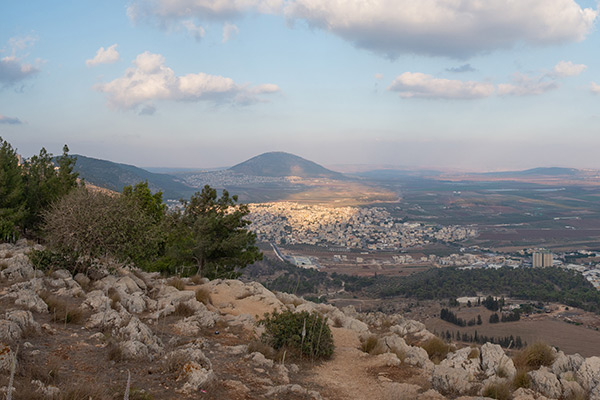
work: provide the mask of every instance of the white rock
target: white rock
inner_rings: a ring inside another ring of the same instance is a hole
[[[114,330],[119,328],[123,324],[123,319],[120,313],[112,309],[107,309],[109,310],[99,312],[92,315],[89,319],[85,326],[89,329],[110,329]]]
[[[559,351],[556,356],[551,368],[555,375],[559,375],[562,373],[571,371],[576,372],[584,362],[584,358],[579,354],[569,355],[565,355],[565,352]]]
[[[478,355],[476,358],[469,358],[469,356],[474,349],[467,347],[454,352],[449,354],[445,360],[441,361],[440,365],[441,365],[453,368],[459,368],[464,370],[468,373],[470,381],[474,381],[478,375],[482,372]]]
[[[6,342],[10,343],[12,342],[16,342],[21,339],[23,333],[21,329],[18,324],[12,321],[0,320],[0,342]]]
[[[126,359],[151,359],[150,349],[147,345],[139,341],[135,340],[128,340],[118,344],[121,350],[123,355]]]
[[[141,322],[137,317],[133,316],[125,327],[122,327],[119,332],[120,336],[127,340],[137,341],[146,345],[151,353],[159,353],[162,348],[162,341],[155,335],[153,333],[148,326]]]
[[[9,372],[11,369],[14,356],[14,353],[11,348],[7,345],[0,342],[0,372]]]
[[[600,357],[594,356],[595,357],[586,358],[580,367],[576,374],[578,382],[582,385],[585,390],[591,391],[600,386]]]
[[[5,259],[4,262],[9,266],[0,272],[0,276],[4,279],[10,280],[25,279],[29,279],[34,277],[34,270],[33,266],[26,255],[22,254],[17,254],[10,259]]]
[[[273,368],[274,363],[273,360],[267,359],[262,353],[258,352],[255,352],[247,356],[248,360],[249,358],[255,366],[269,368]]]
[[[38,332],[41,330],[40,325],[35,321],[31,312],[22,310],[14,310],[6,313],[5,318],[6,320],[14,322],[20,327],[23,332],[31,331]]]
[[[545,367],[541,367],[539,370],[535,370],[528,373],[528,374],[531,379],[531,388],[536,391],[548,397],[557,399],[561,396],[562,390],[561,384],[557,377],[553,374],[549,368]]]
[[[373,362],[373,367],[397,367],[401,365],[401,361],[396,354],[392,353],[386,353],[375,356]]]
[[[472,389],[472,385],[469,381],[469,373],[463,369],[450,368],[440,365],[436,365],[433,370],[431,382],[434,389],[442,393],[465,393]]]
[[[48,313],[48,307],[46,303],[39,297],[35,291],[26,289],[6,295],[7,298],[13,298],[15,302],[15,305],[19,306],[38,313]]]
[[[537,393],[530,389],[520,388],[513,393],[513,400],[549,400],[549,399],[541,394]]]
[[[416,333],[422,331],[426,329],[424,324],[420,322],[412,320],[404,320],[398,324],[391,327],[390,331],[397,334],[401,336],[405,336],[409,334]]]
[[[111,299],[105,295],[103,291],[99,290],[93,290],[86,295],[86,299],[82,302],[82,307],[96,312],[106,311],[111,309]]]
[[[562,388],[562,392],[563,398],[568,399],[585,398],[586,393],[584,389],[576,381],[572,380],[560,379],[561,386]]]
[[[268,390],[265,395],[268,398],[286,398],[286,395],[299,396],[307,396],[315,400],[321,400],[322,398],[318,392],[314,391],[310,391],[297,384],[286,384],[288,385],[275,386]],[[277,397],[282,396],[284,397]]]
[[[516,373],[516,369],[512,360],[506,355],[501,347],[497,344],[485,343],[481,348],[481,367],[482,369],[488,377],[502,373],[504,377],[511,379]]]
[[[210,385],[215,379],[215,375],[212,369],[208,369],[193,361],[191,361],[183,365],[181,373],[177,380],[185,380],[183,387],[178,392],[186,394],[192,394]]]
[[[53,277],[57,279],[68,279],[72,278],[72,276],[70,272],[64,269],[61,269],[54,271],[52,274]]]
[[[424,369],[427,371],[431,371],[433,368],[433,363],[429,359],[427,352],[422,348],[414,346],[409,346],[404,355],[404,362],[409,365],[416,366]]]

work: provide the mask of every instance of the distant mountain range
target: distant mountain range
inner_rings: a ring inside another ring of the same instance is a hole
[[[162,191],[165,199],[176,199],[189,197],[194,191],[194,189],[178,181],[172,175],[153,173],[148,171],[131,165],[118,163],[79,155],[74,156],[78,158],[75,166],[75,170],[85,181],[97,186],[119,192],[121,192],[124,186],[130,185],[134,185],[140,182],[148,181],[149,187],[153,192]]]
[[[316,178],[345,179],[344,174],[327,169],[320,165],[313,162],[292,154],[284,152],[268,152],[254,157],[248,160],[229,168],[230,171],[241,174],[253,176],[278,177],[295,176],[306,178]]]
[[[261,194],[266,191],[265,182],[281,182],[270,190],[269,199],[282,199],[290,193],[308,189],[305,182],[302,190],[297,184],[287,184],[283,177],[294,176],[310,179],[327,179],[339,181],[354,181],[358,178],[364,181],[382,182],[387,181],[425,179],[446,179],[450,176],[438,171],[426,170],[376,169],[353,174],[349,176],[328,169],[318,164],[295,155],[283,152],[267,152],[229,168],[216,171],[192,172],[184,172],[180,169],[173,169],[173,174],[157,173],[131,165],[119,163],[78,155],[75,169],[85,181],[99,187],[121,192],[124,186],[146,181],[153,192],[162,191],[164,199],[177,200],[183,198],[188,198],[206,184],[219,188],[230,188],[238,193],[253,192],[245,196],[247,200],[259,200]],[[460,174],[455,175],[455,179],[480,180],[537,180],[561,178],[577,180],[591,172],[568,168],[552,167],[548,168],[537,168],[521,171],[494,172],[464,175]],[[266,176],[271,181],[261,179]]]

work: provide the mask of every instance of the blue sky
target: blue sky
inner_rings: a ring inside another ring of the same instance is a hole
[[[287,151],[323,164],[370,164],[469,170],[519,169],[540,166],[563,166],[600,169],[600,43],[598,1],[546,0],[204,0],[62,1],[4,0],[0,6],[0,135],[26,156],[37,153],[42,145],[57,154],[66,142],[74,153],[142,166],[189,167],[205,168],[232,165],[265,151]]]

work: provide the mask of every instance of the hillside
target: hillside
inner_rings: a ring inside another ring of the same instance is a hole
[[[320,165],[313,162],[292,154],[283,152],[269,152],[254,157],[246,161],[231,167],[229,170],[236,173],[254,176],[275,177],[296,176],[304,178],[316,178],[345,179],[344,174],[329,170]]]
[[[280,399],[293,400],[452,399],[471,400],[495,398],[520,400],[533,399],[600,399],[600,358],[570,355],[543,345],[533,346],[522,354],[507,354],[499,345],[486,343],[479,347],[463,347],[460,342],[447,345],[428,331],[422,323],[404,318],[401,314],[359,313],[352,306],[341,309],[325,304],[316,304],[291,294],[271,292],[256,282],[245,283],[237,280],[166,279],[157,274],[112,264],[97,265],[88,275],[71,273],[64,269],[44,271],[34,269],[27,255],[32,250],[29,243],[21,241],[16,244],[0,244],[0,305],[5,312],[0,317],[0,393],[11,391],[13,399],[65,400],[70,399],[113,400],[127,398],[134,400],[187,399]],[[278,352],[260,339],[265,327],[257,323],[261,316],[273,310],[316,313],[327,320],[335,348],[332,357],[322,361],[300,358],[290,351]]]
[[[74,169],[85,181],[97,186],[119,192],[127,185],[134,185],[139,182],[148,181],[149,187],[153,192],[162,191],[164,199],[177,199],[189,197],[193,189],[178,181],[172,175],[153,173],[131,165],[118,163],[79,155],[74,156],[78,158]]]

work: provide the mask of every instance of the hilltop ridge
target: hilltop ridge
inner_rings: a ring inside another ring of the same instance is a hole
[[[286,152],[267,152],[251,158],[228,169],[234,172],[252,176],[281,177],[292,176],[296,176],[304,178],[315,178],[346,179],[343,174],[328,169],[316,163]]]

